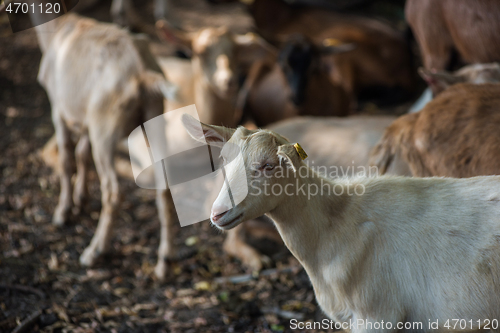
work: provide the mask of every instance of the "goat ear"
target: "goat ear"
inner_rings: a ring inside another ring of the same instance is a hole
[[[300,166],[301,159],[294,145],[295,144],[285,144],[278,147],[278,149],[277,154],[280,160],[280,163],[285,163],[286,166],[296,172],[297,170]]]
[[[157,21],[155,25],[157,34],[160,39],[174,44],[187,54],[191,55],[192,51],[192,42],[195,37],[196,33],[186,32],[176,28],[171,25],[170,23],[163,19]]]
[[[391,149],[387,146],[384,141],[380,142],[371,150],[369,158],[369,166],[374,166],[377,168],[379,175],[383,175],[386,173],[394,158],[395,153],[391,151]]]
[[[457,83],[465,81],[464,79],[452,73],[445,71],[440,71],[430,70],[420,67],[418,71],[420,76],[423,78],[432,90],[435,96],[436,95],[450,86]]]
[[[345,43],[340,40],[331,38],[326,38],[328,39],[323,40],[322,45],[320,48],[320,53],[326,55],[333,54],[337,54],[351,51],[357,48],[355,43]]]
[[[202,123],[188,114],[183,114],[182,119],[183,124],[186,130],[191,137],[197,141],[204,143],[211,144],[218,146],[221,146],[230,139],[235,130],[221,126],[209,125]]]

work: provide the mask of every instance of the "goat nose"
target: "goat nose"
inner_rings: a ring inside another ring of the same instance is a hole
[[[230,209],[231,208],[224,205],[213,206],[211,213],[211,220],[215,222],[222,218]]]

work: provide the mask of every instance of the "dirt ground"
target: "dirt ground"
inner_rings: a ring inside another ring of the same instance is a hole
[[[159,239],[159,223],[154,202],[154,191],[140,189],[131,181],[121,180],[124,197],[113,240],[113,252],[92,269],[83,269],[78,262],[79,256],[88,244],[95,230],[100,210],[99,184],[96,173],[92,172],[89,184],[91,199],[87,207],[64,227],[55,227],[50,223],[59,193],[59,181],[51,169],[44,165],[39,156],[39,150],[54,132],[50,117],[50,107],[46,94],[36,80],[41,55],[33,29],[12,34],[4,16],[0,21],[0,332],[10,332],[17,328],[29,332],[290,332],[290,319],[319,320],[325,318],[317,306],[309,279],[303,270],[283,246],[262,239],[256,243],[271,259],[271,265],[258,276],[251,276],[238,261],[223,254],[221,245],[225,236],[207,223],[181,228],[176,243],[184,252],[192,254],[187,258],[170,264],[170,275],[167,282],[160,283],[154,279],[152,271],[156,262]],[[194,27],[210,24],[230,24],[242,29],[251,22],[239,5],[226,5],[214,9],[201,0],[174,1],[182,23]],[[84,14],[109,21],[109,1],[104,1]],[[150,0],[144,8],[141,1],[135,1],[139,12],[146,20],[153,21]],[[168,53],[172,50],[157,42],[153,48],[159,53]],[[229,283],[225,278],[247,274],[244,278]]]

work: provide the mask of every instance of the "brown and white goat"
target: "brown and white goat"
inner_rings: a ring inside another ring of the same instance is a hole
[[[347,94],[341,86],[332,83],[324,66],[323,58],[334,53],[349,52],[356,46],[349,44],[318,47],[302,36],[295,36],[286,43],[276,60],[270,57],[254,64],[250,70],[247,78],[239,94],[237,108],[259,126],[265,126],[280,120],[301,115],[328,116],[347,116],[350,112],[350,102]]]
[[[481,175],[495,175],[500,174],[500,165],[498,159],[500,155],[500,114],[498,110],[500,106],[500,84],[491,83],[478,85],[467,83],[462,83],[451,86],[441,93],[424,107],[420,112],[405,115],[399,118],[387,128],[382,139],[373,150],[369,164],[377,166],[382,175],[391,163],[395,154],[410,166],[413,176],[424,177],[430,176],[469,177]]]
[[[87,194],[86,188],[89,159],[93,158],[100,180],[102,196],[102,208],[97,228],[90,244],[80,257],[80,264],[91,267],[101,255],[109,250],[112,229],[120,203],[119,185],[114,163],[114,154],[118,141],[124,138],[137,126],[150,119],[163,113],[163,98],[172,92],[171,85],[165,78],[142,41],[133,39],[127,32],[111,24],[105,24],[69,13],[47,23],[35,27],[43,54],[38,79],[47,92],[50,100],[59,156],[61,188],[60,198],[53,217],[53,223],[60,225],[67,222],[72,207],[80,208]],[[168,190],[158,190],[156,200],[163,235],[174,221],[167,217],[173,208],[173,203]],[[164,259],[172,254],[172,240],[168,235],[161,240],[156,276],[164,278],[166,268]],[[77,170],[75,185],[72,192],[72,136],[78,137],[75,154]],[[32,20],[36,25],[38,17],[34,16]]]
[[[452,69],[453,52],[457,52],[462,61],[469,63],[485,63],[500,61],[500,41],[498,34],[500,27],[500,2],[493,0],[478,0],[474,1],[464,0],[407,0],[405,10],[406,18],[419,44],[425,69],[439,70]]]
[[[169,78],[170,82],[174,83],[177,89],[175,100],[170,99],[165,105],[165,111],[175,110],[189,105],[196,104],[201,120],[208,123],[230,126],[236,126],[241,121],[241,113],[235,112],[235,104],[238,90],[237,85],[238,77],[244,70],[248,70],[249,63],[266,57],[273,51],[270,46],[254,35],[250,34],[241,35],[232,33],[225,28],[205,28],[197,32],[187,33],[168,26],[166,22],[160,21],[158,25],[158,32],[166,39],[184,47],[193,55],[191,60],[174,57],[160,57],[148,59]],[[42,151],[42,156],[46,164],[57,170],[56,162],[58,154],[54,137],[45,146]],[[143,152],[145,156],[136,156],[137,161],[143,160],[149,165],[149,156],[147,152]],[[134,38],[134,43],[141,40]]]
[[[382,87],[398,89],[401,93],[413,91],[415,76],[412,68],[410,51],[402,35],[383,22],[368,18],[311,7],[292,6],[283,0],[255,0],[249,5],[249,9],[258,30],[267,40],[280,43],[295,34],[301,34],[309,38],[317,45],[323,45],[333,40],[337,40],[347,44],[351,43],[356,45],[356,49],[349,53],[335,54],[328,57],[328,70],[333,83],[342,86],[349,96],[353,105],[363,90],[375,87]]]
[[[222,157],[234,153],[232,147],[237,146],[243,160],[226,165],[226,181],[212,207],[212,223],[221,230],[227,230],[265,213],[273,220],[286,245],[304,267],[311,280],[318,302],[325,313],[333,320],[347,324],[351,332],[397,332],[405,322],[420,323],[419,331],[430,332],[429,321],[438,321],[438,330],[444,330],[447,320],[462,319],[471,325],[465,331],[479,331],[486,328],[484,319],[491,321],[500,317],[500,241],[500,177],[478,177],[469,179],[392,177],[333,179],[323,178],[304,164],[294,144],[272,131],[262,130],[251,131],[241,127],[236,130],[202,124],[192,118],[184,117],[185,127],[195,139],[222,146]],[[242,190],[236,183],[241,183],[241,179],[234,179],[244,169],[248,185],[248,196],[237,205],[231,205],[229,187],[233,195]]]
[[[333,83],[330,79],[328,71],[325,67],[324,57],[344,52],[351,52],[355,46],[351,44],[345,44],[333,46],[317,46],[303,36],[293,36],[285,45],[277,58],[269,57],[253,65],[245,82],[239,94],[237,108],[259,126],[265,126],[280,120],[301,115],[328,116],[347,116],[350,112],[350,101],[348,95],[341,86]]]

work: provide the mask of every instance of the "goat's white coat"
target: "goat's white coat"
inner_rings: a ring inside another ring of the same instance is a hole
[[[117,142],[143,121],[162,113],[163,93],[168,93],[171,87],[156,64],[150,63],[149,50],[141,50],[145,43],[131,36],[125,31],[114,26],[68,13],[54,20],[36,27],[37,34],[43,54],[38,79],[48,93],[52,108],[52,117],[55,129],[58,148],[61,180],[61,194],[53,218],[55,224],[65,224],[73,204],[79,210],[86,195],[86,176],[89,160],[93,157],[100,180],[102,208],[97,229],[91,242],[80,257],[81,265],[92,266],[99,256],[109,249],[113,225],[120,201],[119,185],[113,159]],[[167,224],[174,222],[167,217],[167,212],[173,208],[165,189],[157,192],[157,205],[162,226],[162,240],[160,246],[158,264],[155,271],[158,277],[163,278],[166,272],[164,259],[172,253],[172,239],[167,230]],[[74,193],[72,189],[70,152],[72,134],[78,137],[75,155],[77,167],[77,174]],[[32,13],[33,22],[37,22],[38,16]]]
[[[295,195],[250,195],[215,223],[220,228],[229,229],[242,222],[265,213],[273,219],[286,245],[305,268],[311,280],[320,306],[330,318],[340,322],[361,319],[377,322],[392,322],[393,329],[377,329],[355,328],[353,332],[384,331],[395,331],[396,322],[423,322],[423,331],[430,331],[427,322],[439,320],[441,331],[447,319],[460,319],[473,320],[473,331],[478,331],[477,320],[500,318],[500,177],[479,177],[466,179],[389,177],[328,180],[309,170],[308,174],[297,172],[283,178],[270,178],[269,183],[284,186],[288,184],[323,186],[325,183],[345,189],[342,195],[321,195],[310,197],[299,193]],[[228,141],[241,146],[250,179],[254,172],[249,166],[253,164],[272,163],[279,169],[277,153],[297,169],[307,167],[284,137],[268,131],[252,132],[239,128]],[[347,195],[349,189],[352,194],[357,185],[365,188],[362,195]],[[204,130],[219,131],[218,127],[204,125]],[[232,171],[228,168],[227,173],[230,180]],[[265,180],[257,179],[261,185]]]

